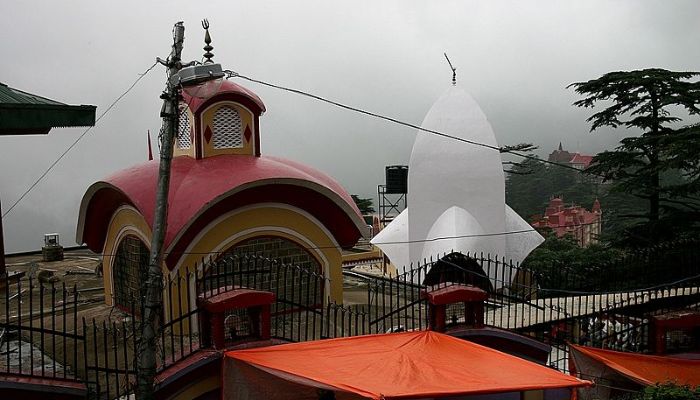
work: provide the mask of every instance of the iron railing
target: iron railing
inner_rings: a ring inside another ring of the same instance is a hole
[[[652,319],[655,315],[679,309],[700,309],[700,242],[687,241],[662,246],[598,266],[587,266],[589,271],[607,270],[607,274],[582,280],[580,272],[567,267],[554,277],[489,255],[450,254],[403,269],[400,273],[375,275],[351,272],[348,279],[354,279],[364,300],[349,304],[336,304],[326,299],[329,280],[316,271],[279,262],[264,257],[214,254],[202,262],[164,279],[164,306],[158,344],[158,369],[162,371],[196,353],[204,346],[199,334],[202,330],[198,300],[239,286],[273,292],[277,301],[272,305],[271,336],[281,341],[301,341],[428,328],[428,304],[421,294],[428,284],[449,281],[474,284],[489,292],[484,318],[487,325],[508,329],[551,344],[554,348],[550,362],[562,370],[568,369],[566,343],[577,343],[626,351],[647,352]],[[25,278],[16,282],[6,279],[0,305],[0,375],[40,377],[87,384],[93,398],[117,398],[133,391],[136,374],[136,351],[140,338],[139,299],[134,297],[128,309],[95,305],[88,295],[76,286],[41,282]],[[449,307],[448,319],[459,323],[460,307]]]
[[[80,293],[76,286],[68,287],[61,285],[38,283],[34,280],[21,280],[14,284],[7,278],[4,284],[4,295],[1,299],[5,317],[0,319],[0,361],[0,371],[7,374],[47,377],[72,381],[80,379],[75,368],[80,358],[79,353],[85,335],[78,329],[77,317],[80,298]]]

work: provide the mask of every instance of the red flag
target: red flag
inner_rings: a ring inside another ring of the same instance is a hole
[[[152,147],[151,143],[150,130],[148,130],[148,159],[149,161],[153,160]]]

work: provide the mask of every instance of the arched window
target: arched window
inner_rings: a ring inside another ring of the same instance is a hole
[[[239,243],[229,248],[216,260],[208,264],[200,290],[209,291],[227,287],[244,287],[276,293],[277,301],[273,313],[295,308],[314,308],[323,304],[324,283],[323,268],[317,259],[306,249],[293,241],[279,237],[266,236],[250,239]]]
[[[131,312],[132,308],[137,314],[140,313],[144,293],[143,291],[144,283],[147,277],[148,266],[149,262],[149,251],[145,244],[137,237],[133,235],[128,235],[121,240],[118,246],[113,263],[112,269],[114,293],[114,302],[116,306],[126,311]]]
[[[179,149],[189,149],[191,146],[191,131],[188,114],[188,108],[185,107],[180,111],[178,127],[177,142]]]
[[[242,121],[239,112],[234,107],[228,106],[222,106],[215,112],[213,120],[213,145],[215,149],[238,148],[243,148],[242,129]]]
[[[258,256],[277,261],[284,264],[292,265],[306,271],[322,274],[322,269],[315,257],[310,254],[309,251],[292,241],[284,238],[268,236],[264,237],[250,239],[237,244],[226,251],[226,254],[242,257],[247,256]]]

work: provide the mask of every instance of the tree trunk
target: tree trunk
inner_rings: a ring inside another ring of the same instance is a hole
[[[659,167],[659,147],[658,143],[652,142],[649,159],[649,167],[651,168],[650,181],[649,212],[650,238],[652,242],[657,242],[659,238],[658,233],[660,202],[660,175],[658,171]],[[659,113],[658,96],[653,86],[650,90],[650,94],[652,106],[652,114],[654,122],[652,126],[651,135],[655,139],[659,137],[660,124],[658,119]]]
[[[0,204],[0,279],[2,279],[6,274],[6,268],[4,252],[4,239],[3,235],[2,214],[2,208]]]

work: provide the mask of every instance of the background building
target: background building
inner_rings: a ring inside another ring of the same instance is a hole
[[[602,221],[602,213],[599,201],[596,199],[590,212],[581,206],[573,205],[565,206],[562,197],[554,197],[550,201],[548,206],[545,211],[544,215],[532,224],[536,228],[550,229],[559,237],[570,235],[575,238],[582,248],[598,241],[598,237],[601,233]]]
[[[548,157],[548,161],[571,166],[578,169],[582,170],[588,167],[592,161],[594,156],[582,154],[577,152],[576,153],[572,153],[563,149],[562,143],[560,141],[558,149],[553,151]]]

